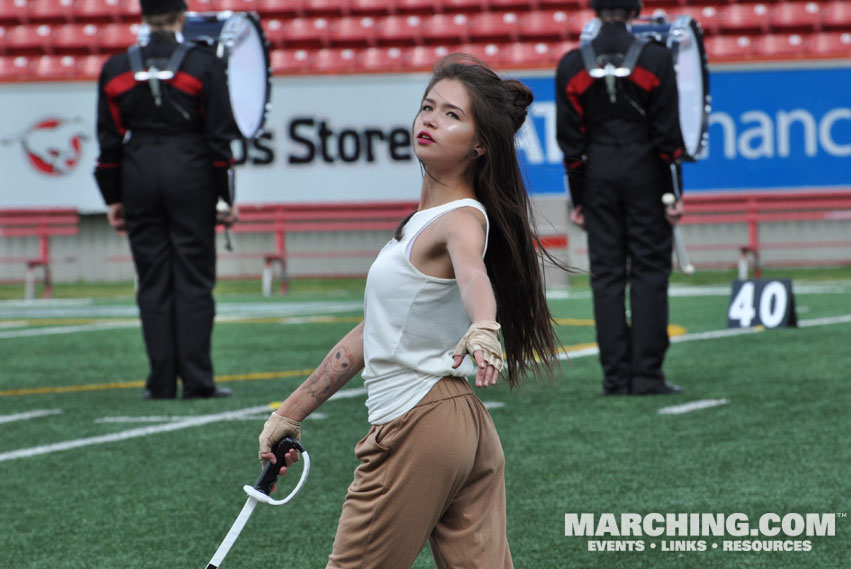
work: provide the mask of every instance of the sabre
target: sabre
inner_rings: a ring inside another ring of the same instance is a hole
[[[205,569],[218,569],[227,554],[245,526],[258,502],[278,506],[288,503],[298,494],[307,479],[310,469],[310,457],[299,442],[291,437],[286,437],[277,443],[274,450],[277,463],[267,462],[255,486],[245,485],[243,489],[249,497],[235,521],[219,547],[207,565]],[[302,456],[304,460],[304,465],[301,477],[295,487],[288,496],[280,500],[273,499],[269,495],[278,477],[278,473],[284,462],[284,458],[291,449],[297,450]]]

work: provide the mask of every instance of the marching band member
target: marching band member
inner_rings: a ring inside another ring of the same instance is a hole
[[[215,227],[217,220],[230,226],[236,219],[232,208],[217,213],[217,199],[233,204],[231,140],[238,136],[229,101],[224,68],[210,50],[183,43],[181,35],[186,7],[184,0],[141,0],[142,20],[151,29],[148,43],[110,57],[103,66],[98,85],[97,130],[100,152],[95,177],[108,209],[108,222],[118,230],[127,230],[138,279],[137,299],[150,368],[144,397],[154,399],[175,398],[178,376],[183,381],[183,398],[230,396],[231,391],[214,385],[211,344],[215,307],[212,291],[216,280]]]
[[[683,148],[680,129],[676,79],[670,51],[656,42],[636,38],[629,30],[629,23],[641,11],[641,0],[592,0],[592,4],[603,25],[591,44],[564,54],[556,69],[557,140],[564,155],[571,206],[570,219],[587,231],[597,339],[603,372],[603,395],[649,394],[677,394],[683,389],[666,381],[662,366],[668,346],[668,285],[672,262],[672,227],[683,213],[681,202],[669,213],[662,204],[661,195],[671,191]],[[627,321],[625,296],[629,282],[631,323]]]

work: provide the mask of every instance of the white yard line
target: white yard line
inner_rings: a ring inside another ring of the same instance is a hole
[[[88,446],[122,441],[165,432],[170,432],[220,421],[237,419],[250,414],[268,410],[267,405],[214,414],[186,418],[182,420],[159,425],[132,429],[109,434],[66,441],[8,452],[0,453],[0,462],[22,458],[26,458],[61,451]]]
[[[52,409],[48,410],[36,410],[8,415],[0,415],[0,423],[6,423],[18,421],[27,420],[48,416],[59,414],[63,412],[61,409]]]
[[[719,399],[711,399],[699,400],[679,405],[664,407],[657,410],[657,414],[682,414],[698,410],[729,404],[729,400],[725,398]]]

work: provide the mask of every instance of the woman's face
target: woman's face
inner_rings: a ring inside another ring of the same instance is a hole
[[[472,159],[471,152],[476,149],[480,154],[483,150],[477,142],[476,129],[471,110],[471,101],[466,88],[462,82],[456,79],[442,79],[429,90],[421,103],[421,107],[414,122],[413,132],[415,153],[419,160],[427,164],[431,162],[458,162]]]

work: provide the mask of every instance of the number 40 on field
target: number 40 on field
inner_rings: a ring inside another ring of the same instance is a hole
[[[794,298],[791,281],[787,279],[773,280],[752,279],[754,280],[733,280],[731,299],[728,311],[728,328],[747,328],[761,325],[767,328],[777,328],[797,325]]]

